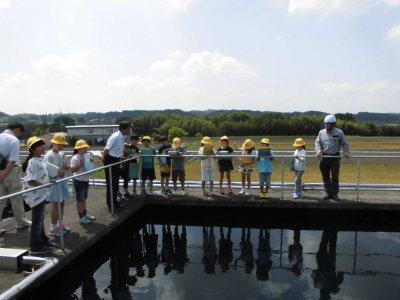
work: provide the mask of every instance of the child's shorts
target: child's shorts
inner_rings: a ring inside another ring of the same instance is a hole
[[[77,202],[81,202],[85,201],[88,197],[89,182],[87,181],[82,181],[74,179],[73,182],[73,186],[75,191],[76,199]]]
[[[270,187],[271,183],[271,173],[270,173],[262,172],[264,173],[259,173],[259,181],[260,185],[267,186],[265,187]]]
[[[69,198],[68,182],[64,181],[52,186],[48,189],[50,189],[50,193],[48,197],[48,202],[63,202]]]
[[[185,171],[181,170],[173,170],[172,173],[172,180],[175,181],[179,180],[180,182],[184,182],[185,180]]]
[[[142,180],[152,180],[156,179],[155,172],[154,168],[150,169],[142,169]]]
[[[214,180],[213,175],[213,170],[207,169],[203,170],[201,170],[202,176],[202,181],[212,181]]]

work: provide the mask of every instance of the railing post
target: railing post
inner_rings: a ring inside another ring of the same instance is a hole
[[[282,156],[281,161],[281,200],[284,200],[284,159]]]
[[[357,160],[357,178],[356,195],[356,201],[359,201],[359,196],[360,180],[360,166],[361,162],[359,157]]]
[[[113,183],[112,178],[113,180],[112,171],[112,166],[109,166],[109,180],[110,184],[109,189],[110,203],[112,216],[116,215],[115,214],[114,206],[113,189]]]
[[[60,246],[62,251],[65,252],[64,231],[63,229],[62,216],[62,211],[61,202],[59,198],[59,192],[58,187],[59,189],[59,184],[57,183],[55,184],[56,194],[57,203],[58,213],[58,224],[60,235]]]

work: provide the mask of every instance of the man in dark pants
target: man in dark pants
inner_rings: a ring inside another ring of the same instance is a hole
[[[125,136],[129,134],[131,130],[131,124],[127,122],[121,122],[119,125],[119,130],[111,135],[107,141],[106,147],[103,152],[103,162],[105,166],[111,164],[116,163],[121,160],[123,156],[124,144]],[[107,191],[107,205],[110,211],[111,207],[111,201],[112,199],[115,208],[122,208],[122,205],[117,202],[117,196],[119,184],[120,168],[119,164],[111,167],[111,182],[110,179],[109,168],[106,168],[105,171]],[[112,198],[111,200],[110,190],[112,188]]]
[[[326,194],[322,199],[326,200],[332,199],[337,201],[340,200],[338,196],[339,188],[340,153],[340,150],[343,149],[344,157],[348,158],[350,153],[349,149],[349,145],[345,136],[341,129],[336,128],[336,117],[333,115],[327,115],[324,120],[324,129],[320,131],[315,142],[315,150],[317,151],[316,155],[319,160],[320,158],[320,163],[319,167],[323,178],[324,187]]]

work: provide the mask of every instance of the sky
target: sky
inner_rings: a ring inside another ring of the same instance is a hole
[[[224,109],[246,109],[268,111],[302,111],[315,110],[329,112],[400,112],[400,0],[0,0],[0,110],[9,114],[71,112],[170,109],[175,108],[187,110]]]

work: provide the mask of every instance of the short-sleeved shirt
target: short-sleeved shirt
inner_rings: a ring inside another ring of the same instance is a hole
[[[19,139],[15,136],[11,130],[6,130],[0,134],[0,154],[1,156],[9,161],[13,161],[16,165],[20,163],[19,153],[20,149],[20,143]]]
[[[43,160],[46,162],[48,162],[58,167],[58,168],[62,168],[65,166],[66,162],[65,163],[66,156],[64,152],[60,151],[56,153],[53,149],[51,149],[45,154]],[[55,178],[51,178],[49,179],[53,179]]]
[[[160,155],[164,155],[169,153],[167,152],[171,149],[171,145],[169,144],[165,145],[161,145],[158,151],[159,156]],[[160,157],[161,166],[162,165],[166,165],[171,166],[171,161],[170,157]]]
[[[24,189],[28,189],[33,187],[28,184],[29,181],[37,181],[44,184],[49,182],[49,179],[45,162],[40,158],[34,157],[29,160],[26,172],[24,179]],[[31,207],[35,206],[46,200],[50,192],[49,188],[43,188],[24,194],[25,202]]]
[[[259,156],[258,159],[258,169],[259,173],[272,173],[273,169],[273,165],[271,159],[272,155],[272,151],[270,156]]]
[[[77,154],[76,154],[71,158],[70,165],[70,166],[74,168],[81,164],[80,168],[73,174],[75,175],[80,174],[86,172],[86,171],[84,168],[84,164],[82,163],[84,159],[83,155]],[[83,181],[87,182],[90,180],[90,176],[88,173],[87,175],[83,175],[75,178],[75,180]]]
[[[109,155],[114,157],[119,158],[123,157],[124,147],[124,142],[125,138],[121,131],[119,131],[114,133],[108,138],[107,143],[105,148],[109,150]]]
[[[348,154],[350,152],[349,145],[343,131],[335,127],[328,133],[326,129],[320,131],[315,142],[315,150],[321,150],[324,154],[329,155],[335,155],[343,148],[344,153]]]
[[[231,158],[223,157],[218,159],[218,166],[221,168],[232,168],[233,170],[232,160]],[[221,151],[225,151],[229,154],[233,153],[233,149],[232,148],[228,146],[227,148],[223,148],[221,147],[217,149],[217,153],[220,153]]]
[[[154,167],[154,155],[156,155],[157,154],[155,149],[152,147],[148,147],[150,148],[144,148],[140,150],[140,154],[143,156],[142,159],[142,169],[153,169]]]
[[[183,171],[185,170],[184,165],[185,161],[185,157],[176,156],[172,156],[172,168],[171,166],[172,171]],[[180,146],[176,148],[172,147],[171,150],[171,151],[175,151],[180,154],[184,154],[186,151],[185,147],[184,146]]]
[[[206,157],[201,158],[201,170],[213,170],[215,167],[215,163],[214,158],[208,155],[206,155]],[[205,154],[204,153],[204,147],[201,147],[199,150],[198,154],[201,155]],[[212,149],[212,154],[214,154],[214,149]]]

